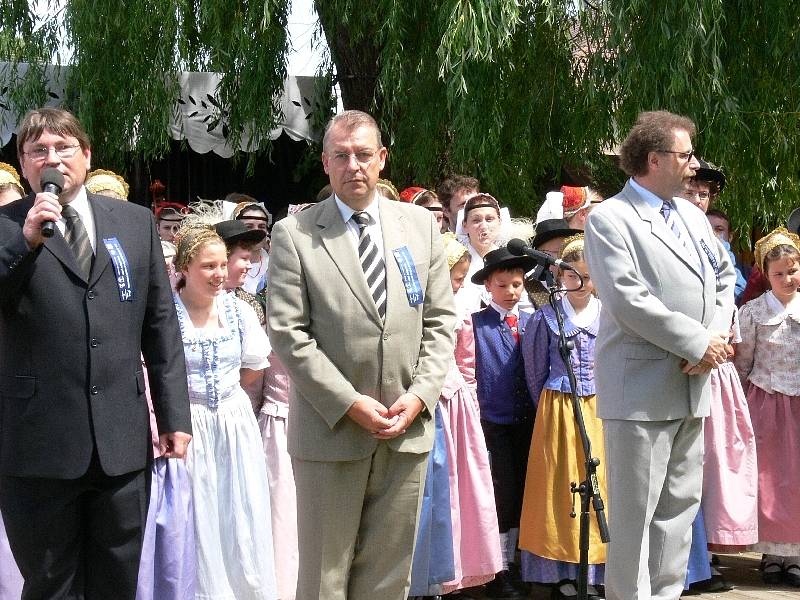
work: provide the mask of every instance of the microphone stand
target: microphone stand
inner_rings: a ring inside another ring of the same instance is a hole
[[[555,313],[559,331],[559,352],[565,365],[571,389],[571,399],[575,421],[582,444],[585,460],[585,480],[579,484],[571,481],[571,493],[573,497],[573,509],[570,516],[575,519],[574,504],[574,494],[578,493],[581,498],[581,510],[579,532],[579,545],[580,553],[577,586],[577,600],[588,600],[588,560],[590,541],[590,504],[595,513],[602,542],[607,544],[610,539],[603,501],[597,477],[597,468],[600,464],[600,460],[592,455],[591,442],[587,434],[581,408],[577,394],[577,384],[570,358],[570,353],[575,343],[567,339],[564,327],[564,318],[557,299],[557,294],[561,291],[556,284],[553,274],[549,268],[545,267],[546,286],[549,292],[549,302]],[[581,277],[581,286],[574,291],[584,286]]]

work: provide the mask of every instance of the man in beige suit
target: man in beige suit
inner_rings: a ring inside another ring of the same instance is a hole
[[[385,200],[374,190],[387,156],[376,122],[364,112],[348,111],[333,118],[325,131],[322,160],[335,194],[311,208],[276,223],[273,232],[267,296],[268,330],[273,348],[287,367],[292,380],[288,433],[297,486],[300,563],[297,600],[404,600],[408,586],[415,532],[427,458],[433,442],[433,414],[453,348],[454,310],[447,267],[436,223],[425,208]]]
[[[603,303],[595,363],[598,415],[603,419],[609,488],[610,541],[605,579],[608,600],[673,600],[681,596],[688,558],[692,523],[700,503],[703,452],[702,417],[709,415],[710,390],[708,373],[727,359],[727,340],[733,312],[734,272],[727,253],[715,236],[703,212],[684,198],[677,198],[699,166],[692,147],[693,123],[687,118],[664,111],[642,113],[620,149],[622,167],[631,178],[622,191],[593,209],[586,226],[586,256],[597,292]]]

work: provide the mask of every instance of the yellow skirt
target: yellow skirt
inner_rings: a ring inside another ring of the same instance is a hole
[[[579,562],[580,495],[575,495],[575,511],[578,516],[574,519],[569,516],[572,509],[571,482],[580,483],[585,477],[585,458],[575,422],[570,395],[545,388],[540,396],[529,456],[520,528],[520,547],[541,557],[573,563]],[[596,415],[595,395],[579,398],[594,457],[601,459],[597,474],[604,502],[608,507],[608,499],[605,472],[605,458],[602,422]],[[590,516],[590,541],[589,564],[605,564],[606,550],[600,539],[596,519],[593,510]]]

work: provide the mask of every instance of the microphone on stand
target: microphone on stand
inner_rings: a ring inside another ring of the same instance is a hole
[[[40,186],[43,192],[60,195],[63,189],[64,183],[64,177],[62,173],[52,166],[43,170],[40,179]],[[49,238],[53,236],[55,229],[55,223],[52,221],[46,221],[42,223],[41,229],[42,237]]]
[[[563,270],[569,270],[577,273],[577,271],[569,264],[559,259],[553,257],[546,253],[535,249],[528,245],[521,239],[516,238],[510,240],[507,244],[507,248],[510,253],[517,256],[528,256],[534,259],[540,265],[546,268],[550,266],[554,265]]]

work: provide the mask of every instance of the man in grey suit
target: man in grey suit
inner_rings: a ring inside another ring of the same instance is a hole
[[[333,118],[326,129],[322,158],[334,195],[312,207],[274,224],[267,296],[268,330],[272,346],[287,368],[292,381],[287,436],[297,484],[299,559],[297,600],[403,600],[408,588],[413,545],[428,453],[432,447],[434,410],[452,353],[455,315],[447,266],[436,222],[424,208],[385,200],[376,191],[376,183],[387,156],[376,122],[364,112],[348,111]]]
[[[702,212],[684,198],[676,198],[699,167],[692,148],[693,124],[689,119],[664,111],[642,113],[620,149],[621,165],[630,178],[623,190],[594,209],[586,226],[586,256],[596,289],[603,303],[595,367],[599,415],[604,421],[609,489],[610,542],[606,570],[606,596],[609,600],[674,599],[681,595],[689,552],[691,525],[699,506],[702,482],[702,418],[709,413],[709,371],[726,360],[730,349],[727,343],[733,299],[734,273],[726,252],[718,242]]]

